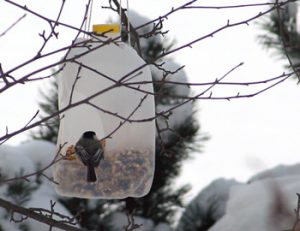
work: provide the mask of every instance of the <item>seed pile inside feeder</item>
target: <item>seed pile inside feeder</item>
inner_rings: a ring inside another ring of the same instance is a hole
[[[152,176],[154,165],[153,157],[149,149],[145,150],[135,150],[131,149],[120,152],[115,151],[113,152],[105,152],[104,157],[101,161],[99,166],[95,170],[97,178],[97,182],[91,183],[87,182],[86,179],[87,169],[78,158],[75,160],[61,160],[56,165],[57,177],[56,181],[63,185],[64,191],[62,194],[70,195],[76,197],[97,198],[101,197],[106,198],[123,198],[129,196],[141,196],[145,189],[149,187],[152,181]]]

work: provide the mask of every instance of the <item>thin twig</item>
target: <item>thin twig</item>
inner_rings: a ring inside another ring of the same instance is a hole
[[[276,6],[276,3],[268,2],[264,2],[266,3],[261,3],[247,4],[235,5],[217,6],[189,6],[183,8],[185,9],[214,9],[212,10],[227,9],[244,8],[263,6]],[[298,0],[296,0],[290,0],[287,2],[294,2]]]
[[[0,207],[4,208],[12,213],[18,213],[25,216],[25,217],[22,218],[23,220],[29,218],[31,218],[35,220],[54,227],[64,230],[73,231],[84,231],[86,230],[82,229],[64,223],[60,221],[55,220],[47,217],[47,216],[40,214],[30,209],[22,207],[18,205],[12,203],[1,198],[0,199]]]
[[[60,157],[59,159],[60,153],[62,149],[66,144],[62,144],[53,159],[49,164],[42,168],[37,171],[24,175],[17,177],[10,178],[6,179],[0,179],[0,183],[5,183],[18,180],[24,180],[28,181],[28,177],[29,178],[33,176],[39,175],[43,175],[44,171],[51,167],[52,166],[56,163],[63,159],[64,159],[64,157]],[[48,177],[46,177],[47,179],[56,184],[58,183],[54,181],[54,180]]]
[[[73,95],[75,88],[76,84],[80,78],[80,74],[82,67],[83,66],[79,65],[78,68],[76,76],[73,84],[72,84],[69,100],[69,104],[72,104]]]
[[[19,23],[26,17],[26,13],[24,14],[13,23],[5,30],[0,34],[0,38],[1,37],[5,35],[14,27]]]

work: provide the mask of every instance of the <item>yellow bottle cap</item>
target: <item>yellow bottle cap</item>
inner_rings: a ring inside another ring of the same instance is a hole
[[[106,33],[119,33],[120,31],[120,25],[118,24],[96,24],[94,25],[93,26],[93,32],[97,34]]]

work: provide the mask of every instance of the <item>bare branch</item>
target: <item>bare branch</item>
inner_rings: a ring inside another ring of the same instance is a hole
[[[39,110],[37,110],[37,111],[32,117],[25,125],[24,127],[26,127],[38,116],[39,112]]]
[[[79,76],[82,66],[83,65],[79,65],[78,68],[76,76],[74,82],[72,86],[69,100],[69,104],[72,104],[73,95],[77,81],[81,78],[80,75]]]
[[[234,23],[230,23],[229,19],[224,26],[222,26],[215,30],[210,33],[196,39],[190,42],[180,46],[176,48],[162,54],[158,57],[155,59],[157,60],[174,53],[180,50],[187,48],[191,48],[193,44],[197,43],[207,38],[212,37],[216,34],[226,29],[228,29],[232,27],[236,27],[242,25],[247,25],[251,22],[263,16],[264,15],[268,14],[276,9],[285,5],[291,1],[287,1],[285,2],[281,2],[277,4],[269,9],[259,13],[256,15],[249,18],[245,20]],[[186,6],[182,7],[183,8]]]
[[[53,159],[49,164],[35,172],[28,174],[17,177],[10,178],[6,179],[0,179],[0,183],[4,183],[19,180],[24,180],[29,181],[28,178],[38,175],[42,175],[52,182],[56,184],[58,183],[54,181],[54,180],[45,175],[44,172],[46,170],[52,166],[59,161],[65,158],[64,156],[60,157],[59,158],[61,149],[67,144],[62,144]]]
[[[115,43],[121,38],[107,39],[106,32],[97,36],[83,29],[86,22],[91,0],[88,1],[83,18],[79,27],[74,26],[61,22],[62,15],[66,0],[61,1],[60,9],[54,19],[49,18],[27,7],[10,0],[4,0],[9,4],[23,10],[25,14],[3,32],[0,35],[3,36],[14,27],[28,14],[33,15],[47,24],[50,28],[42,30],[39,34],[42,44],[34,56],[8,70],[3,70],[0,63],[1,93],[17,85],[49,78],[52,76],[43,73],[54,67],[61,66],[55,74],[60,72],[69,62],[79,65],[74,82],[72,86],[69,104],[64,108],[36,121],[39,111],[35,113],[25,125],[14,131],[10,131],[6,127],[6,132],[0,139],[1,144],[5,142],[12,137],[28,130],[42,125],[55,117],[60,116],[68,110],[83,104],[88,105],[102,112],[120,119],[120,123],[102,139],[108,139],[126,123],[151,121],[155,120],[158,137],[162,149],[164,149],[162,132],[170,131],[175,134],[176,139],[180,140],[182,136],[170,125],[168,120],[175,109],[200,99],[213,100],[227,100],[253,97],[274,87],[296,74],[299,78],[297,69],[292,64],[290,57],[286,55],[293,71],[271,78],[247,82],[233,82],[225,80],[236,70],[244,64],[242,63],[236,65],[223,75],[211,82],[186,83],[169,79],[168,77],[181,71],[184,65],[174,70],[163,69],[163,59],[186,48],[190,48],[195,44],[212,37],[224,31],[236,27],[246,25],[263,16],[277,10],[279,18],[279,9],[290,2],[294,2],[296,0],[288,0],[284,2],[266,3],[232,5],[222,6],[195,6],[196,0],[189,1],[177,7],[172,7],[169,12],[135,28],[130,23],[130,29],[125,34],[131,33],[135,39],[137,50],[141,55],[141,48],[139,42],[140,37],[147,38],[159,34],[163,36],[168,32],[161,31],[163,24],[168,17],[182,10],[197,9],[237,9],[249,7],[270,6],[270,8],[243,20],[233,23],[228,20],[226,23],[195,39],[169,50],[161,52],[158,56],[126,73],[118,80],[91,67],[86,64],[81,63],[80,58],[111,43]],[[170,97],[175,101],[167,109],[147,118],[133,119],[135,114],[147,97],[160,96],[160,92],[149,92],[139,87],[145,84],[169,84],[173,86],[179,85],[188,87],[195,86],[202,86],[203,90],[196,95],[186,95],[182,96],[170,93]],[[75,218],[55,212],[55,202],[50,201],[50,209],[36,208],[24,208],[7,201],[0,199],[0,206],[11,212],[11,221],[18,222],[31,218],[49,225],[50,230],[54,227],[66,230],[83,230],[72,226],[76,223]],[[92,103],[92,99],[119,87],[125,87],[143,93],[129,115],[121,115]],[[73,102],[72,98],[83,67],[100,77],[110,81],[110,85],[87,97],[77,102]],[[76,32],[74,40],[70,45],[56,48],[50,51],[46,52],[49,42],[60,37],[57,30],[58,26],[70,29]],[[30,177],[39,175],[57,184],[53,179],[45,174],[45,170],[64,158],[59,150],[51,162],[46,166],[39,170],[23,176],[0,180],[1,183],[19,180],[29,181]],[[161,80],[145,81],[138,81],[138,77],[147,65],[155,65],[162,73]],[[215,87],[224,85],[245,87],[254,86],[263,86],[258,90],[256,89],[245,95],[240,89],[235,89],[230,94],[218,96],[212,90],[216,91]],[[128,19],[125,13],[117,0],[109,0],[109,8],[121,13],[122,22],[127,25]],[[22,72],[27,67],[56,56],[62,54],[62,59]],[[124,227],[124,231],[131,231],[137,229],[142,226],[135,223],[133,214],[127,214],[128,224]],[[85,47],[86,51],[73,57],[68,57],[70,50],[79,47]],[[137,34],[138,29],[151,25],[152,29],[144,34]],[[80,42],[75,40],[82,34],[89,35],[90,39]],[[165,126],[160,128],[156,119],[159,118],[165,119]],[[89,46],[89,42],[98,41],[96,46]],[[299,222],[299,207],[295,212]],[[282,44],[286,50],[286,43],[283,38]],[[22,214],[17,220],[15,213]],[[16,77],[19,72],[24,74],[20,77]]]
[[[51,199],[50,204],[50,210],[42,208],[32,208],[34,207],[28,208],[32,211],[42,215],[49,218],[54,219],[54,217],[58,217],[62,220],[56,220],[62,223],[68,224],[71,225],[75,225],[77,224],[76,219],[75,217],[70,217],[60,213],[56,212],[55,211],[54,209],[56,202],[53,202]]]
[[[13,221],[19,222],[23,221],[28,218],[31,218],[38,221],[53,227],[59,228],[64,230],[73,231],[84,231],[84,229],[77,228],[68,224],[66,224],[63,222],[50,218],[31,209],[25,208],[14,204],[1,198],[0,199],[0,207],[4,208],[12,213],[18,213],[25,216],[20,219],[22,220],[15,220],[12,216],[11,219]]]
[[[42,45],[37,53],[37,57],[41,57],[40,56],[43,50],[46,46],[46,45],[52,37],[52,36],[56,36],[54,37],[58,38],[58,32],[55,32],[55,30],[58,25],[59,20],[61,16],[63,9],[65,5],[65,0],[62,0],[61,6],[56,19],[54,23],[48,21],[49,25],[51,29],[51,30],[48,36],[46,38],[44,30],[42,34],[40,34],[44,41]]]
[[[127,118],[122,117],[115,113],[113,113],[109,112],[110,114],[118,117],[124,120],[120,122],[118,126],[110,132],[103,138],[101,139],[104,140],[108,138],[112,138],[110,137],[126,123],[131,121],[130,117],[131,118],[141,106],[143,102],[147,97],[149,95],[145,95],[145,96],[141,98],[139,103],[138,104],[127,117]],[[98,107],[98,106],[93,104],[88,101],[87,104],[88,104],[96,108],[101,111],[109,113],[107,112],[109,111],[103,111],[104,110]]]
[[[71,25],[57,21],[46,17],[41,14],[30,9],[25,5],[22,5],[15,2],[11,0],[5,0],[6,2],[31,14],[43,20],[52,24],[55,24],[63,26],[73,30],[78,31],[82,33],[89,34],[89,32],[87,32],[81,29]],[[89,1],[88,5],[90,2],[90,0]],[[64,0],[63,0],[61,1],[66,1]]]
[[[5,35],[19,23],[26,17],[26,14],[24,14],[20,17],[13,23],[5,30],[0,34],[0,38]]]
[[[276,6],[276,3],[268,2],[264,2],[266,3],[261,3],[247,4],[235,5],[217,6],[187,6],[183,8],[185,9],[211,9],[215,10],[226,9],[243,8],[264,6]],[[290,0],[286,2],[294,2],[298,0],[296,0]]]

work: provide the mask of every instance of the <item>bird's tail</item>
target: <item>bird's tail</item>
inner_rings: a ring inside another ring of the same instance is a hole
[[[87,182],[93,182],[97,181],[97,180],[94,167],[89,165],[87,165]]]

